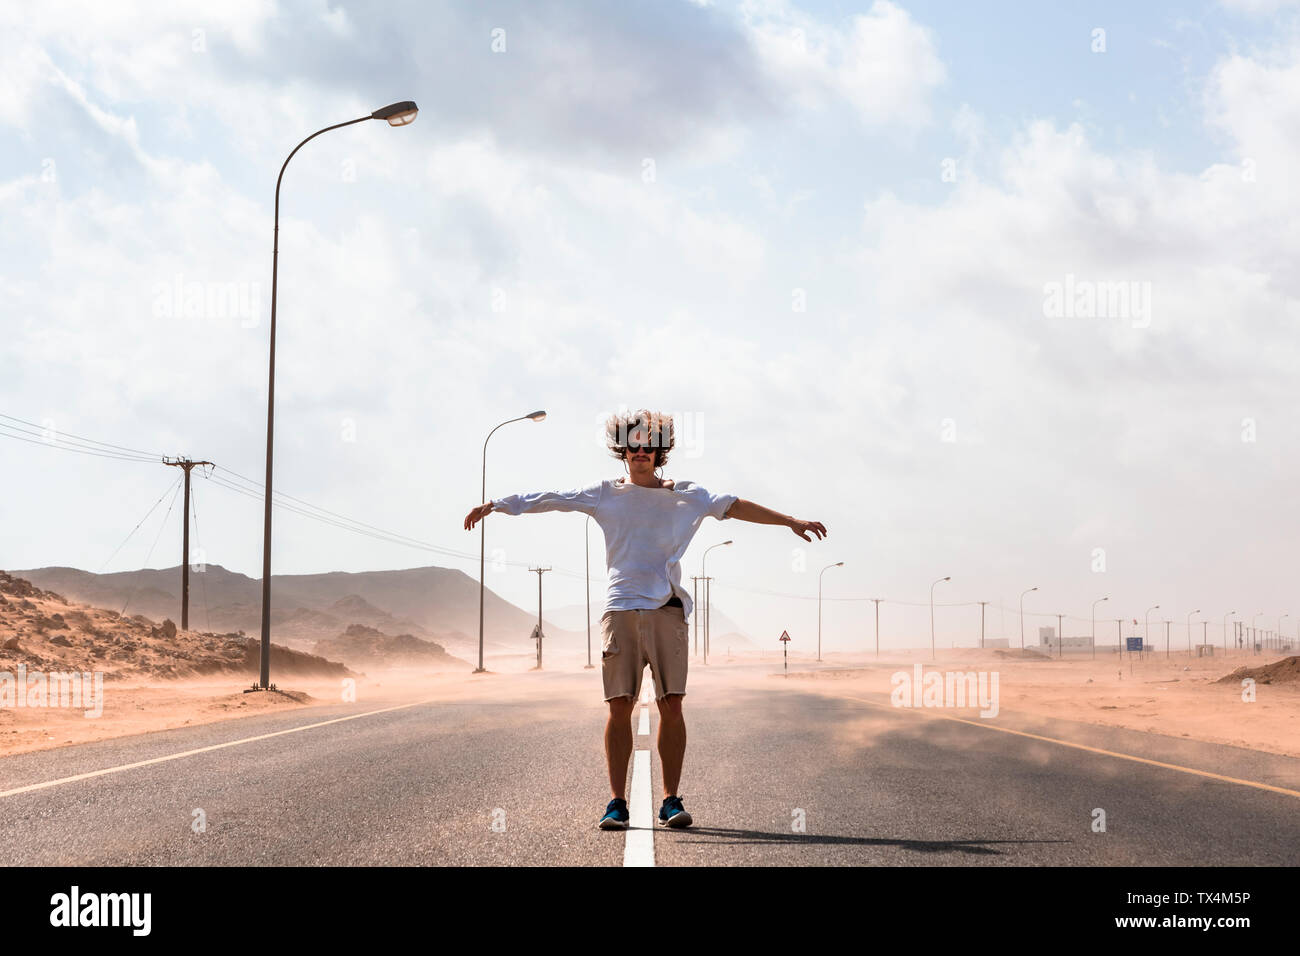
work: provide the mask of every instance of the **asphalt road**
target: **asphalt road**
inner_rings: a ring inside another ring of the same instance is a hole
[[[895,710],[883,696],[839,697],[811,692],[805,681],[770,678],[756,667],[743,684],[696,668],[685,707],[689,739],[682,795],[696,825],[686,830],[600,831],[594,827],[607,799],[602,746],[604,710],[596,671],[489,677],[463,699],[413,703],[383,700],[283,712],[0,759],[0,863],[4,865],[625,865],[636,854],[655,865],[1297,865],[1300,856],[1300,760],[1150,734],[1025,718],[1005,710],[991,721],[970,712]],[[658,756],[652,755],[650,779],[633,779],[632,809],[661,800]],[[637,750],[653,750],[654,713],[651,736],[636,736]],[[1097,809],[1105,811],[1105,833],[1093,830]]]

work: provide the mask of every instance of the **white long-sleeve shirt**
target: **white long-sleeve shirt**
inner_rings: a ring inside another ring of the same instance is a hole
[[[604,480],[565,491],[512,495],[492,500],[493,511],[512,515],[553,511],[578,511],[592,516],[603,531],[606,540],[608,583],[606,610],[658,608],[674,595],[681,599],[685,616],[689,617],[693,609],[692,594],[681,585],[680,562],[704,517],[709,516],[722,520],[738,496],[730,494],[716,495],[691,481],[677,480],[671,489],[642,487],[627,481]]]

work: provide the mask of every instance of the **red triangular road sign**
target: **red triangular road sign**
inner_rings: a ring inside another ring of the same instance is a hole
[[[780,640],[786,642],[792,640],[789,635],[787,631],[783,630]]]

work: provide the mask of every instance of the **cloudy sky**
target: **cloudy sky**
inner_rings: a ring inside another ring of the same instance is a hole
[[[368,121],[324,134],[293,158],[281,194],[275,457],[277,574],[444,565],[477,575],[478,536],[461,523],[480,496],[483,439],[496,424],[543,408],[549,418],[501,427],[487,449],[487,496],[572,487],[623,473],[600,445],[599,420],[616,408],[653,407],[676,415],[680,443],[665,472],[827,525],[829,538],[806,545],[786,529],[707,520],[686,559],[687,576],[710,544],[715,604],[766,644],[785,628],[807,648],[816,640],[818,574],[824,566],[826,647],[864,646],[879,596],[885,645],[928,639],[930,583],[937,579],[939,641],[972,641],[989,600],[988,634],[1018,635],[1017,597],[1030,586],[1031,629],[1067,614],[1067,633],[1086,633],[1093,600],[1102,619],[1173,618],[1176,647],[1194,610],[1214,641],[1227,611],[1296,633],[1297,397],[1300,232],[1300,33],[1296,5],[1283,0],[1099,3],[1068,12],[1019,3],[561,2],[239,2],[9,5],[0,14],[0,426],[0,566],[122,570],[180,562],[179,470],[148,459],[173,454],[216,462],[211,478],[195,472],[198,547],[206,561],[259,577],[275,175],[288,152],[310,132],[412,98],[421,110],[409,128]],[[547,603],[582,602],[584,518],[551,514],[488,518],[489,587],[527,608],[536,600],[535,564],[549,565]],[[604,579],[600,532],[592,530],[596,594]]]

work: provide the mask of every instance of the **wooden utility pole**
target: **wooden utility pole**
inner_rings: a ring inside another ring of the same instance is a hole
[[[190,488],[190,470],[197,465],[213,466],[214,463],[207,461],[194,461],[182,458],[170,459],[164,458],[163,463],[167,465],[181,467],[184,473],[183,541],[181,630],[188,630],[189,559]]]
[[[543,652],[542,654],[543,641],[542,620],[542,573],[552,570],[550,567],[544,568],[539,567],[528,569],[532,572],[538,573],[538,584],[539,588],[538,597],[538,621],[535,634],[535,639],[537,642],[537,664],[535,669],[542,669]]]
[[[986,601],[980,601],[979,603],[981,607],[981,627],[980,648],[983,649],[985,642],[985,606],[990,602]]]

